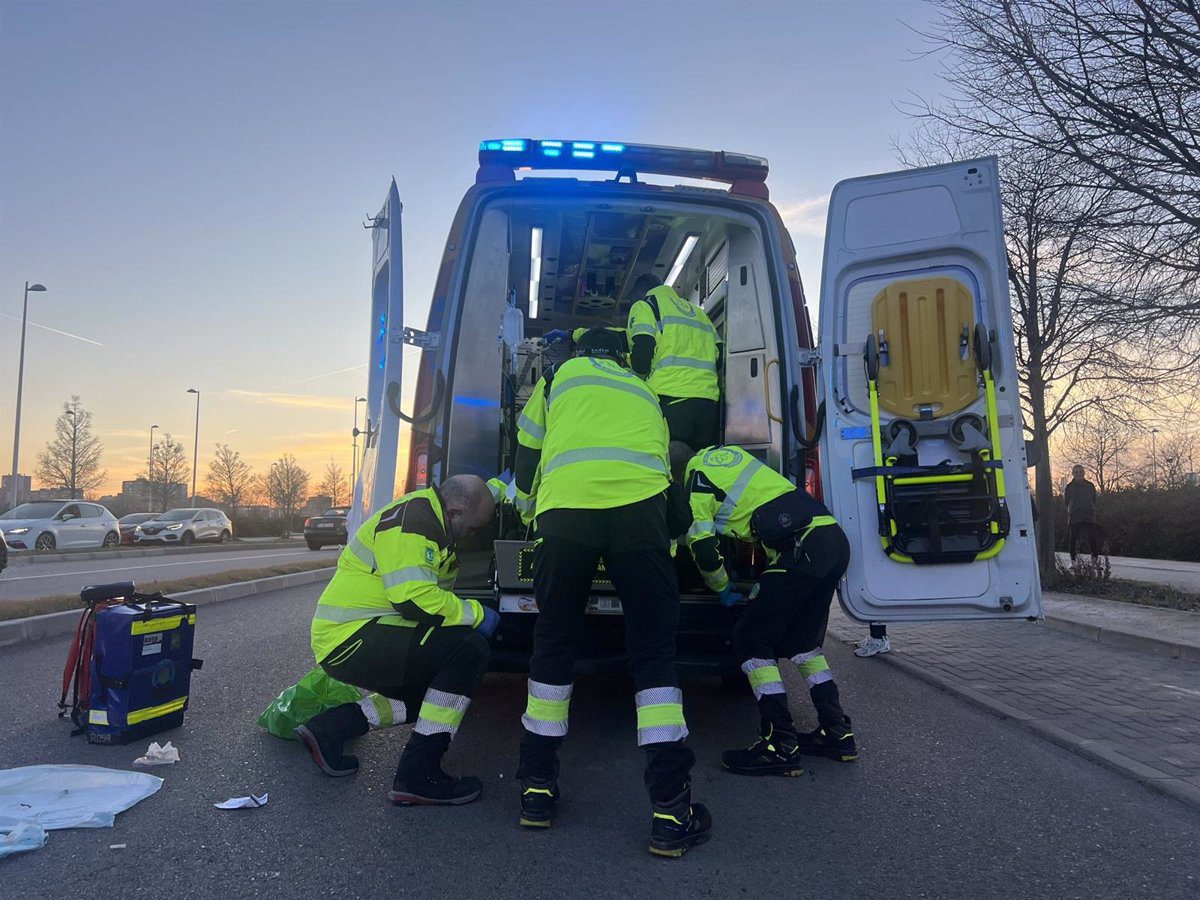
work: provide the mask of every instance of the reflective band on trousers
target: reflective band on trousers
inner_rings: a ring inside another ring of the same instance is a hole
[[[414,729],[414,733],[425,734],[448,733],[454,736],[470,703],[470,697],[440,691],[431,688],[426,693]]]
[[[723,530],[733,516],[738,502],[756,473],[759,467],[764,465],[756,460],[751,460],[739,475],[722,502],[715,516],[715,523],[718,530]]]
[[[531,733],[547,737],[563,737],[567,734],[570,697],[573,685],[553,685],[539,682],[529,679],[528,684],[527,707],[521,721],[524,728]]]
[[[668,742],[680,741],[687,737],[688,731],[682,709],[682,691],[675,687],[657,687],[638,691],[635,695],[637,710],[637,733],[639,746]]]
[[[552,405],[562,394],[574,388],[587,386],[609,388],[632,394],[641,398],[652,404],[656,410],[659,409],[658,401],[652,391],[644,386],[640,381],[634,382],[621,382],[602,376],[576,376],[554,382],[547,402]]]
[[[413,582],[425,582],[437,584],[439,580],[438,573],[434,569],[418,566],[411,566],[384,573],[381,576],[384,588],[387,589],[396,587],[402,584]]]
[[[376,568],[376,563],[374,555],[367,545],[355,536],[344,549],[349,552],[366,565],[372,569]]]
[[[656,471],[664,475],[668,473],[666,464],[662,458],[654,454],[620,448],[604,447],[569,449],[557,454],[543,464],[543,475],[548,474],[561,466],[584,462],[609,461],[626,462]]]
[[[666,356],[654,362],[654,370],[659,370],[670,367],[690,368],[716,373],[716,367],[715,362],[711,361],[680,356]]]
[[[371,693],[359,701],[359,705],[367,719],[370,729],[376,729],[387,728],[406,721],[407,711],[405,704],[401,701],[388,698],[376,693]]]
[[[751,685],[756,701],[765,695],[786,693],[784,687],[779,670],[774,660],[760,659],[749,659],[741,664],[741,670],[747,677]]]
[[[519,429],[525,432],[535,439],[544,439],[546,435],[545,428],[534,421],[524,413],[519,416],[517,424]]]
[[[832,680],[830,668],[820,648],[793,656],[792,661],[797,665],[801,675],[805,677],[809,689],[819,684]]]

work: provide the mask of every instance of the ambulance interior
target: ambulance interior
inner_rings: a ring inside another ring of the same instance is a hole
[[[516,419],[546,368],[570,355],[570,341],[547,342],[544,335],[557,330],[571,334],[576,327],[625,327],[639,277],[651,273],[692,302],[701,304],[724,339],[722,387],[724,441],[740,444],[776,466],[782,453],[780,371],[775,311],[760,226],[753,216],[724,208],[688,203],[541,201],[524,199],[496,202],[484,211],[466,268],[466,281],[453,370],[453,401],[447,451],[451,471],[497,472],[512,467],[516,449]],[[508,520],[503,537],[517,537]],[[499,430],[492,400],[499,401]]]

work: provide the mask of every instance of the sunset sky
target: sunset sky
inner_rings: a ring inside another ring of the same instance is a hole
[[[0,465],[9,472],[23,281],[43,282],[49,291],[30,296],[20,471],[31,474],[64,400],[77,393],[94,415],[111,491],[144,466],[151,423],[192,446],[195,386],[202,391],[200,479],[216,442],[229,443],[260,471],[285,450],[295,454],[316,480],[331,454],[349,471],[353,397],[365,388],[371,238],[360,222],[378,209],[393,174],[405,203],[407,322],[422,326],[447,229],[460,196],[473,180],[478,142],[487,136],[571,137],[733,150],[769,157],[771,192],[792,229],[810,298],[816,298],[826,197],[838,179],[897,167],[890,142],[909,128],[898,102],[937,94],[936,61],[919,58],[919,28],[931,11],[922,2],[727,3],[48,3],[5,0],[0,10]]]

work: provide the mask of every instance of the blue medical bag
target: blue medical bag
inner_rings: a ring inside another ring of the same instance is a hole
[[[86,607],[72,652],[76,664],[74,678],[76,693],[71,712],[72,719],[86,732],[89,743],[123,744],[181,725],[189,702],[191,671],[202,663],[192,658],[197,607],[158,595],[137,594],[132,581],[110,585],[90,586],[80,593]],[[64,700],[68,682],[64,676]]]

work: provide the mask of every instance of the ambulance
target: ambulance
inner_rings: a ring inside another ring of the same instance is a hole
[[[489,478],[514,466],[517,418],[540,376],[568,353],[569,342],[547,338],[582,327],[625,326],[638,276],[650,273],[705,310],[723,338],[722,442],[740,446],[826,502],[850,538],[853,556],[838,597],[846,614],[855,621],[884,623],[1039,618],[1042,612],[1020,408],[996,158],[985,158],[842,181],[830,195],[816,333],[788,231],[768,196],[768,160],[747,154],[593,140],[508,138],[482,141],[475,183],[466,191],[449,230],[425,327],[405,324],[401,202],[395,180],[372,228],[373,256],[367,434],[351,517],[352,526],[399,494],[466,472]],[[493,666],[519,672],[527,662],[536,607],[531,584],[531,533],[508,508],[493,528],[460,545],[457,590],[501,611]],[[679,556],[682,598],[678,643],[681,668],[736,676],[728,641],[736,610],[725,610],[689,570],[685,550]],[[624,638],[620,603],[600,573],[595,581],[581,661],[583,670],[620,662]],[[752,581],[763,561],[746,547],[726,555],[736,580]],[[416,397],[406,410],[400,382],[407,366],[416,365]]]

